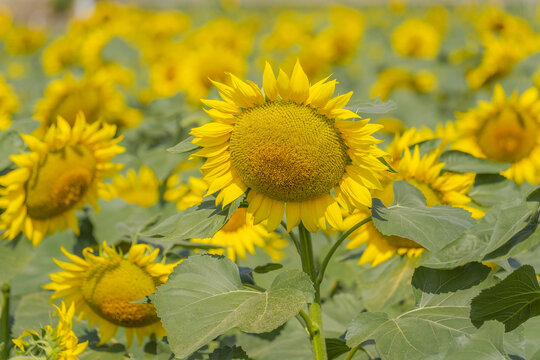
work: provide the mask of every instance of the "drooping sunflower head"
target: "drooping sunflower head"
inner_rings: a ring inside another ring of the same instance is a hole
[[[336,81],[326,78],[311,86],[298,61],[290,77],[280,69],[277,79],[268,63],[263,78],[264,95],[256,84],[250,81],[244,82],[231,74],[231,86],[214,82],[224,101],[202,100],[210,108],[207,112],[215,121],[192,130],[193,142],[203,148],[192,156],[208,158],[201,168],[203,178],[209,185],[208,194],[219,192],[215,202],[227,205],[248,190],[248,213],[254,216],[255,225],[266,219],[268,228],[271,232],[280,224],[285,210],[289,230],[301,221],[309,231],[314,232],[319,228],[326,229],[326,221],[333,227],[338,227],[342,219],[339,205],[348,209],[371,205],[371,196],[369,190],[381,187],[375,175],[388,169],[377,159],[387,154],[375,147],[380,141],[370,135],[382,126],[368,123],[369,119],[357,121],[345,120],[360,117],[353,112],[343,108],[350,99],[352,92],[332,98]]]
[[[540,156],[540,102],[537,88],[532,88],[523,93],[520,98],[515,92],[508,98],[500,84],[495,86],[492,102],[480,102],[478,107],[458,115],[457,128],[457,137],[451,148],[470,153],[475,156],[495,161],[512,163],[512,167],[500,174],[515,180],[519,184],[527,181],[532,184],[540,181],[540,164],[538,160]]]
[[[212,254],[225,255],[233,261],[239,258],[245,259],[248,252],[253,255],[256,247],[261,248],[270,255],[273,261],[278,261],[282,259],[284,255],[280,250],[287,246],[288,241],[279,234],[273,232],[269,232],[263,224],[254,225],[252,217],[248,216],[246,208],[238,208],[222,229],[219,230],[212,238],[198,239],[191,239],[192,242],[199,243],[217,245],[223,246],[223,249],[212,249],[208,252]]]
[[[122,166],[110,162],[115,155],[123,152],[124,148],[118,145],[123,137],[115,137],[116,127],[98,122],[88,125],[83,115],[79,114],[72,127],[63,118],[58,118],[57,124],[50,127],[42,140],[30,135],[21,135],[32,153],[11,156],[11,160],[20,167],[0,177],[0,208],[6,209],[0,216],[0,230],[4,230],[2,237],[12,239],[23,231],[36,247],[46,235],[69,227],[77,234],[79,230],[75,210],[81,209],[87,203],[98,209],[97,200],[105,186],[102,179],[113,175]]]
[[[84,351],[89,342],[79,343],[78,339],[72,330],[72,322],[75,311],[73,304],[68,307],[63,301],[59,307],[55,306],[57,310],[55,314],[59,317],[58,325],[54,328],[49,325],[47,325],[38,332],[34,330],[28,330],[23,332],[17,339],[12,340],[18,349],[16,353],[34,358],[38,357],[43,358],[46,356],[51,359],[72,360],[78,360],[78,356]]]
[[[483,211],[470,206],[471,199],[466,195],[474,182],[474,173],[458,174],[447,172],[441,172],[444,164],[439,161],[440,148],[421,156],[418,145],[412,151],[409,146],[422,141],[435,138],[435,134],[427,129],[419,131],[411,129],[404,133],[402,137],[397,137],[389,147],[389,151],[395,155],[401,149],[399,158],[394,158],[392,165],[398,173],[387,177],[382,183],[382,189],[373,191],[373,196],[380,199],[387,207],[394,201],[393,181],[400,180],[405,181],[419,189],[425,197],[427,206],[442,205],[450,205],[463,208],[472,213],[472,217],[479,218],[484,215]],[[349,249],[355,249],[366,243],[366,248],[360,259],[359,264],[370,263],[375,266],[387,260],[395,254],[403,255],[407,254],[411,258],[417,257],[423,250],[422,246],[412,240],[397,236],[386,236],[379,232],[372,223],[368,223],[353,233],[347,247]],[[343,229],[347,229],[371,214],[366,210],[358,210],[345,219]]]
[[[114,88],[113,84],[100,74],[99,76],[88,77],[78,80],[70,76],[51,82],[45,91],[45,97],[37,103],[34,118],[42,123],[41,127],[37,130],[38,135],[44,133],[48,126],[55,123],[58,116],[63,117],[72,125],[78,112],[83,111],[88,123],[92,123],[100,120],[120,126],[129,127],[137,125],[143,117],[138,110],[128,107],[125,102],[123,94]]]
[[[165,336],[165,332],[157,315],[153,305],[133,302],[155,292],[156,287],[166,282],[168,276],[178,263],[166,264],[155,261],[159,253],[159,249],[153,249],[144,244],[137,244],[132,246],[126,255],[109,246],[104,242],[97,256],[91,248],[83,249],[83,257],[77,256],[62,248],[62,252],[71,262],[54,261],[65,271],[50,274],[52,282],[43,287],[54,291],[51,299],[65,298],[65,302],[75,304],[75,312],[79,314],[79,318],[88,319],[90,326],[97,324],[101,339],[99,344],[104,344],[112,338],[120,327],[124,327],[126,332],[128,347],[132,343],[134,332],[141,343],[146,336],[153,333],[160,337]]]

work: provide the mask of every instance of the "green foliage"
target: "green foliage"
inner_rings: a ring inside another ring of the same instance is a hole
[[[469,212],[462,209],[444,205],[438,205],[427,208],[425,198],[421,191],[404,181],[397,181],[393,183],[394,189],[394,202],[386,208],[380,199],[373,198],[372,216],[374,224],[383,235],[397,235],[414,241],[430,251],[440,250],[474,224]]]
[[[436,139],[432,139],[426,140],[410,146],[409,148],[411,152],[414,152],[414,148],[417,147],[419,148],[419,153],[421,157],[438,148],[439,148],[442,142],[442,139],[438,138],[434,138]]]
[[[508,358],[504,348],[504,329],[503,325],[494,321],[486,322],[472,337],[464,337],[463,341],[459,342],[455,348],[444,357],[444,360],[457,360],[468,359],[483,360],[504,359]]]
[[[472,262],[453,269],[446,270],[442,269],[432,269],[421,266],[415,269],[412,279],[412,285],[418,289],[426,293],[436,293],[434,294],[453,292],[460,290],[467,289],[480,283],[488,276],[491,270],[489,267],[477,262]]]
[[[441,154],[439,158],[439,162],[445,163],[443,170],[451,171],[461,173],[467,173],[469,172],[481,174],[497,174],[510,168],[511,164],[507,163],[500,163],[474,157],[473,155],[463,152],[455,150],[449,150]]]
[[[484,290],[476,297],[471,301],[471,320],[474,325],[478,327],[488,320],[497,320],[503,323],[506,331],[510,331],[516,328],[530,318],[540,315],[540,289],[534,268],[528,265],[525,265],[516,270],[495,286]]]
[[[8,283],[31,261],[34,256],[34,249],[29,241],[21,236],[20,238],[11,242],[6,240],[0,241],[0,284]]]
[[[181,154],[192,153],[196,151],[202,147],[192,143],[193,138],[194,140],[194,136],[190,135],[188,137],[176,145],[166,150],[169,152],[175,154]]]
[[[261,333],[273,330],[295,315],[307,303],[313,301],[314,290],[311,282],[306,274],[298,270],[283,271],[276,277],[268,290],[264,292],[248,289],[242,285],[237,266],[226,258],[207,255],[191,256],[176,268],[167,283],[159,288],[154,298],[154,304],[168,334],[168,339],[175,356],[184,357],[190,354],[217,336],[235,327],[246,332]]]
[[[209,360],[234,360],[232,359],[248,360],[248,356],[242,348],[237,346],[230,347],[226,346],[215,350],[209,355]]]
[[[515,242],[516,237],[530,236],[535,230],[536,217],[535,213],[537,205],[521,202],[519,199],[513,202],[500,204],[487,211],[486,215],[459,237],[438,251],[423,254],[420,261],[423,266],[434,268],[452,268],[467,262],[487,260],[504,255],[513,248],[504,245],[510,242]],[[519,233],[527,227],[526,235]],[[527,228],[532,223],[534,228]]]
[[[267,264],[258,266],[253,269],[253,271],[257,273],[262,274],[281,269],[282,267],[283,269],[283,265],[278,263],[269,263]]]

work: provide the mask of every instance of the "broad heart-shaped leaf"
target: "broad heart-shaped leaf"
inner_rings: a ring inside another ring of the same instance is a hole
[[[160,241],[169,241],[182,244],[184,240],[192,238],[204,238],[211,237],[224,226],[227,221],[238,208],[245,196],[241,196],[223,209],[215,206],[215,200],[205,200],[198,206],[189,208],[167,218],[155,226],[140,234],[145,237],[155,237],[160,238]]]
[[[175,268],[166,284],[158,288],[154,298],[154,303],[158,314],[168,335],[168,340],[176,356],[182,358],[187,356],[216,337],[231,329],[236,328],[246,332],[257,333],[269,332],[296,315],[305,304],[313,301],[314,293],[312,282],[306,274],[298,270],[283,271],[276,277],[268,290],[262,293],[242,286],[237,266],[227,258],[208,255],[196,255],[190,257]]]
[[[503,202],[509,202],[521,197],[522,196],[518,186],[514,181],[497,174],[477,174],[475,178],[475,182],[473,186],[470,190],[467,195],[477,203],[478,203],[485,207],[490,207]]]
[[[466,289],[478,284],[488,276],[491,270],[489,267],[477,262],[473,262],[448,270],[427,268],[422,266],[416,268],[412,280],[412,285],[423,292],[432,293],[446,293]]]
[[[31,261],[35,254],[34,248],[32,246],[30,241],[23,237],[19,237],[18,239],[10,242],[10,241],[4,239],[0,240],[0,284],[8,283]]]
[[[176,145],[172,147],[167,149],[168,152],[175,154],[179,154],[190,153],[194,152],[200,148],[200,146],[193,144],[192,140],[195,138],[191,135],[188,136],[188,137]]]
[[[459,237],[438,251],[422,254],[419,261],[420,265],[432,268],[452,268],[468,262],[489,260],[502,256],[510,251],[514,246],[527,239],[535,231],[536,218],[535,213],[538,203],[526,203],[518,199],[513,202],[500,204],[489,210],[486,215]]]
[[[431,251],[439,250],[456,238],[475,223],[470,213],[465,210],[444,205],[438,205],[431,207],[427,207],[425,198],[420,190],[404,181],[397,181],[393,183],[394,193],[394,202],[387,208],[379,199],[373,198],[372,214],[374,224],[383,235],[395,235],[413,240],[425,248]]]
[[[442,170],[446,170],[461,173],[466,173],[470,172],[480,174],[497,174],[510,168],[511,164],[509,163],[502,163],[490,161],[485,159],[477,158],[470,154],[455,150],[444,151],[440,156],[439,161],[446,164]]]
[[[463,338],[467,338],[477,331],[469,319],[469,302],[485,285],[481,284],[470,289],[444,294],[428,294],[417,291],[417,307],[394,318],[383,312],[361,312],[350,324],[346,335],[347,345],[352,348],[368,340],[374,340],[378,352],[383,360],[418,360],[442,358],[445,353],[457,345]]]
[[[471,320],[475,326],[480,327],[485,321],[492,320],[497,320],[503,323],[507,332],[514,329],[532,317],[540,315],[540,289],[534,268],[528,265],[525,265],[516,270],[495,286],[484,290],[476,297],[471,301]]]
[[[483,360],[495,360],[497,359],[504,360],[508,359],[504,346],[504,326],[496,321],[491,321],[485,323],[479,330],[479,331],[469,338],[465,338],[457,344],[459,345],[449,351],[444,358],[444,360],[462,360],[466,359]]]

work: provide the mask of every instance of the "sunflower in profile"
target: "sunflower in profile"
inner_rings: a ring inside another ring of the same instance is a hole
[[[458,120],[456,124],[457,137],[451,148],[469,153],[477,157],[494,161],[512,163],[511,167],[500,174],[521,184],[525,181],[534,184],[540,181],[540,104],[537,88],[530,88],[519,97],[515,91],[509,98],[498,83],[494,90],[494,95],[491,102],[481,101],[476,109],[472,109],[465,113],[458,114]]]
[[[73,304],[68,308],[64,302],[59,306],[55,306],[57,310],[55,314],[59,317],[58,325],[54,328],[47,324],[40,332],[32,330],[25,331],[16,339],[12,340],[18,349],[15,352],[19,355],[25,355],[33,359],[37,357],[58,360],[78,360],[78,356],[86,349],[88,342],[80,343],[77,337],[72,330],[72,322],[75,311]]]
[[[116,333],[119,327],[124,327],[127,339],[127,347],[131,345],[135,333],[140,345],[145,337],[154,334],[160,338],[166,335],[153,305],[142,303],[132,303],[155,292],[157,286],[165,283],[169,275],[178,263],[166,264],[155,261],[159,253],[159,249],[153,249],[145,244],[132,245],[128,253],[124,254],[109,246],[104,242],[97,256],[91,248],[84,248],[82,257],[72,254],[62,247],[62,252],[72,262],[55,261],[64,271],[50,274],[52,282],[44,286],[45,289],[54,290],[51,300],[65,298],[65,303],[74,304],[76,313],[83,319],[88,319],[90,325],[99,325],[100,345],[109,341]]]
[[[5,210],[0,216],[0,230],[4,230],[2,238],[14,239],[22,230],[36,247],[45,236],[69,227],[78,235],[79,229],[75,211],[89,204],[98,210],[97,199],[106,188],[102,178],[113,176],[122,165],[109,162],[116,155],[123,152],[124,148],[118,145],[122,137],[115,137],[116,126],[97,122],[88,125],[83,114],[79,113],[72,128],[65,119],[58,118],[57,122],[48,129],[42,140],[30,135],[21,135],[31,152],[27,154],[12,155],[11,160],[19,167],[0,177],[0,208]]]
[[[224,100],[202,100],[211,109],[206,111],[215,121],[191,130],[194,137],[193,143],[203,148],[191,156],[208,158],[201,168],[204,180],[209,184],[208,194],[219,192],[215,202],[227,205],[249,190],[247,213],[254,216],[254,225],[267,219],[267,228],[271,232],[279,225],[285,212],[289,231],[301,222],[311,232],[326,228],[326,222],[332,227],[340,227],[342,219],[340,205],[350,211],[359,206],[371,206],[371,195],[369,190],[382,187],[376,175],[388,169],[378,158],[387,155],[375,146],[380,141],[371,136],[381,125],[368,124],[369,119],[357,121],[345,120],[360,117],[353,112],[343,108],[350,99],[352,92],[332,98],[336,81],[326,78],[311,86],[298,61],[290,77],[280,70],[277,80],[268,62],[264,71],[263,82],[264,95],[256,84],[250,81],[244,82],[230,73],[231,86],[214,82]]]
[[[419,189],[426,199],[427,206],[441,205],[450,205],[463,208],[472,213],[473,217],[479,218],[484,215],[483,211],[470,206],[471,199],[466,195],[473,184],[475,175],[473,173],[459,174],[448,172],[441,172],[444,164],[439,161],[440,148],[434,150],[421,156],[418,145],[412,151],[409,146],[436,136],[428,129],[419,130],[410,129],[391,143],[388,150],[391,154],[399,154],[399,158],[394,158],[392,165],[399,173],[387,176],[382,181],[383,189],[373,191],[373,196],[382,200],[385,206],[389,206],[394,200],[393,181],[403,180]],[[360,265],[370,263],[375,266],[387,260],[396,254],[409,256],[411,258],[415,258],[424,250],[422,246],[412,240],[397,236],[387,236],[379,232],[371,221],[360,228],[351,235],[351,240],[347,245],[347,249],[355,249],[366,243],[366,248],[359,261]],[[363,219],[371,215],[369,209],[359,209],[345,219],[343,229],[347,230]]]
[[[221,255],[225,254],[231,261],[236,261],[237,257],[245,259],[247,252],[254,255],[255,247],[263,248],[271,257],[273,261],[278,261],[283,258],[283,254],[280,250],[286,247],[288,242],[278,234],[273,232],[269,232],[263,224],[254,225],[252,217],[247,215],[247,208],[238,208],[234,213],[222,229],[219,230],[212,238],[198,239],[191,239],[192,242],[224,246],[224,249],[211,249],[208,253]]]

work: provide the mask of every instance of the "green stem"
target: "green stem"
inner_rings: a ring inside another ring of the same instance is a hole
[[[309,333],[310,337],[312,337],[315,331],[314,326],[313,328],[313,323],[311,319],[307,313],[302,310],[300,310],[299,315],[302,318],[305,325]]]
[[[328,252],[323,260],[315,281],[314,282],[316,287],[320,286],[320,285],[324,278],[324,274],[329,263],[332,257],[339,247],[344,240],[353,232],[366,223],[372,220],[371,215],[355,225],[345,233],[334,243],[332,247]]]
[[[300,243],[292,231],[288,233],[288,234],[290,238],[293,242],[299,254],[301,255]],[[287,225],[282,220],[281,225],[287,232]]]
[[[310,278],[314,284],[315,293],[314,302],[308,305],[309,311],[309,318],[311,322],[312,329],[310,330],[313,353],[315,360],[327,360],[326,345],[323,331],[320,294],[319,287],[315,282],[317,276],[314,261],[313,250],[311,240],[311,235],[301,222],[298,227],[299,229],[302,266],[303,270]]]
[[[2,351],[0,354],[0,359],[4,360],[8,360],[11,347],[11,341],[9,321],[10,293],[10,287],[7,283],[2,286],[2,299],[3,297],[2,306],[2,312],[0,320],[0,333],[1,337],[0,339],[0,343],[4,343]]]
[[[357,351],[360,345],[359,345],[350,349],[345,358],[343,359],[346,360],[351,360]]]

